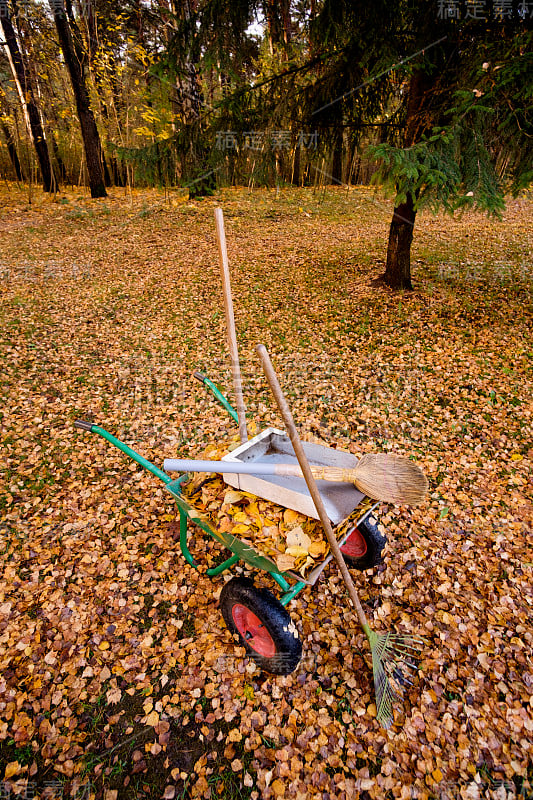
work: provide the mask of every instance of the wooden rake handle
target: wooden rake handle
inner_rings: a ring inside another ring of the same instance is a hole
[[[369,627],[368,622],[356,590],[337,541],[302,445],[288,404],[284,396],[273,367],[267,350],[264,345],[259,344],[256,349],[260,358],[264,371],[273,394],[281,413],[303,475],[327,537],[332,552],[345,583],[351,600],[355,608],[360,623],[365,630]]]
[[[241,444],[248,440],[244,402],[242,388],[242,382],[237,344],[228,259],[227,252],[223,213],[221,208],[217,207],[214,212],[216,225],[216,234],[218,247],[224,299],[227,335],[236,405],[237,414],[239,423],[239,433]]]

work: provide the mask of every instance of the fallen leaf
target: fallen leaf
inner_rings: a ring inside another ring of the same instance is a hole
[[[122,694],[121,690],[117,688],[113,688],[107,691],[106,697],[108,704],[116,704],[121,700]]]
[[[294,557],[290,555],[281,554],[276,556],[275,559],[276,565],[280,572],[291,570],[294,568],[296,561]]]
[[[15,761],[7,764],[5,768],[4,779],[7,780],[21,772],[22,768],[21,764],[17,761]]]

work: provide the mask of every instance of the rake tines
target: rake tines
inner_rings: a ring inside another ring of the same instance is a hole
[[[372,654],[372,661],[378,721],[387,729],[393,722],[393,706],[395,701],[399,699],[405,687],[413,684],[411,678],[415,676],[418,662],[424,642],[423,637],[388,633],[384,634],[377,634],[368,628],[365,632],[369,642]]]

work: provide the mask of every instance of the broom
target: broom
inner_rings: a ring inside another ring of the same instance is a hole
[[[356,590],[334,534],[321,497],[301,443],[289,408],[278,381],[267,351],[263,345],[258,345],[257,350],[270,386],[283,418],[297,458],[326,534],[332,552],[343,578],[360,623],[366,635],[371,649],[378,721],[387,729],[393,722],[393,704],[400,694],[406,684],[412,685],[411,676],[424,640],[418,636],[406,636],[389,633],[378,634],[371,630]]]
[[[356,467],[351,469],[329,466],[310,466],[312,476],[316,480],[353,483],[366,496],[385,502],[396,504],[417,504],[424,498],[428,487],[427,479],[421,469],[407,458],[390,454],[381,453],[363,455]],[[163,466],[166,471],[189,472],[209,472],[239,474],[257,474],[296,477],[303,477],[301,468],[296,464],[284,464],[257,461],[245,463],[241,462],[166,459]]]

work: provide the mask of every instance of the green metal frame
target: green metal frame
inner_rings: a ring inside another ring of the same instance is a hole
[[[280,573],[274,561],[268,557],[260,554],[251,546],[229,533],[218,531],[211,523],[208,518],[191,505],[183,496],[182,484],[190,478],[188,474],[181,475],[178,479],[174,479],[127,445],[98,425],[86,423],[84,427],[92,433],[96,433],[163,482],[167,491],[173,496],[179,510],[180,528],[179,542],[181,551],[186,561],[194,568],[199,567],[187,545],[187,524],[189,519],[229,550],[233,554],[218,566],[206,570],[207,575],[215,577],[230,569],[241,560],[251,567],[268,572],[284,592],[279,601],[285,606],[307,585],[304,581],[298,581],[291,587],[284,574]],[[203,382],[228,411],[234,420],[238,422],[237,413],[213,382],[203,376]]]
[[[233,419],[238,424],[239,423],[237,412],[231,405],[227,399],[214,382],[202,373],[199,372],[194,374],[204,385],[208,387],[215,397],[228,412]]]

